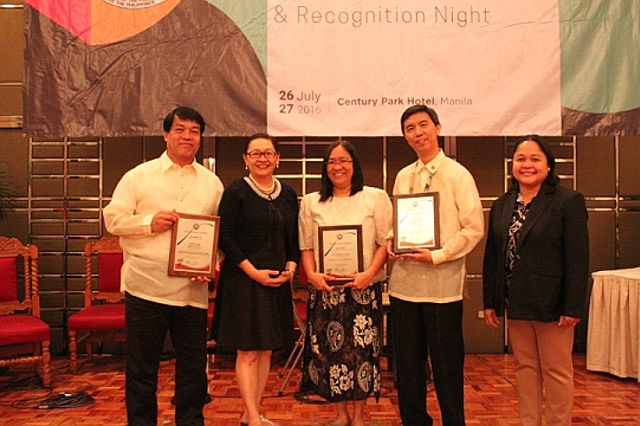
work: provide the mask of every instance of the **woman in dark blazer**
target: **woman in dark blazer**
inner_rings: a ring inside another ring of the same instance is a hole
[[[483,272],[484,320],[489,327],[498,328],[500,316],[507,315],[509,340],[516,363],[516,384],[521,420],[525,426],[542,424],[543,393],[546,407],[544,413],[546,425],[570,425],[573,399],[573,375],[572,352],[574,327],[585,314],[588,284],[589,251],[586,208],[583,196],[577,192],[558,186],[555,174],[555,160],[547,144],[538,135],[531,135],[518,142],[514,147],[511,189],[493,203],[490,215]]]

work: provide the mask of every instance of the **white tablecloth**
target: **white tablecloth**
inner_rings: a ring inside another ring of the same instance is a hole
[[[589,312],[588,336],[587,341],[587,370],[607,372],[620,377],[632,377],[640,379],[640,267],[636,268],[593,272],[592,276],[594,280]]]

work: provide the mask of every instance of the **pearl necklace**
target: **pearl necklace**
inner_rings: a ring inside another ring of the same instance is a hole
[[[266,189],[262,187],[249,175],[244,177],[245,181],[259,197],[272,201],[277,198],[280,194],[282,188],[281,184],[277,179],[273,178],[272,184],[270,188]]]
[[[274,178],[272,178],[272,183],[270,187],[269,188],[265,188],[262,186],[249,174],[248,176],[251,181],[259,191],[266,195],[271,195],[275,192],[276,188],[276,182]]]

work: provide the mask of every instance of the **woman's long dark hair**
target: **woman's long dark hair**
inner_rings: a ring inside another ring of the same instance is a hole
[[[548,144],[541,136],[534,134],[524,137],[515,144],[513,152],[515,153],[520,144],[527,141],[531,141],[536,143],[545,156],[549,167],[549,171],[543,184],[558,185],[558,178],[555,174],[555,158]],[[511,178],[511,190],[519,190],[519,185],[514,175]]]
[[[322,169],[322,174],[320,194],[320,201],[323,202],[330,198],[333,194],[333,184],[328,176],[327,167],[327,163],[332,152],[336,147],[341,146],[348,152],[351,157],[353,166],[353,173],[351,183],[351,188],[350,195],[353,195],[362,190],[364,186],[364,179],[361,164],[355,148],[350,142],[343,140],[334,142],[326,151],[324,155]]]

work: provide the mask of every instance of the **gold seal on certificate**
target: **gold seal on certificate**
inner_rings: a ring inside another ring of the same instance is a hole
[[[319,272],[332,275],[337,277],[336,281],[328,284],[338,284],[353,280],[353,278],[343,276],[355,274],[363,270],[363,256],[362,225],[342,225],[340,226],[318,226],[319,256]]]
[[[168,275],[173,276],[193,277],[198,276],[214,277],[219,231],[219,217],[178,213],[179,218],[174,224],[172,230]]]
[[[394,197],[394,253],[405,253],[414,251],[418,248],[435,249],[440,247],[439,236],[439,221],[438,208],[439,194],[436,192],[418,194],[400,195]]]

